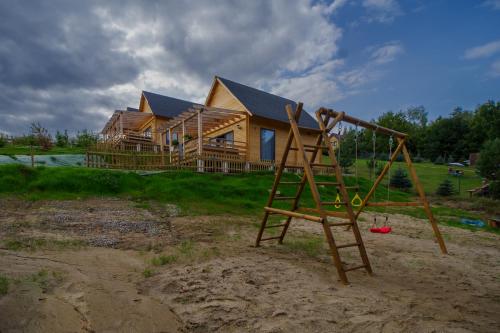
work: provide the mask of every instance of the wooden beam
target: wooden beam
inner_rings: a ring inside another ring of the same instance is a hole
[[[378,132],[394,136],[398,138],[406,138],[408,135],[405,133],[400,132],[368,122],[358,118],[346,115],[345,115],[342,121],[356,125],[369,129],[374,130]],[[337,116],[340,112],[334,111],[335,110],[321,108],[323,114],[327,113],[331,113],[333,116]]]
[[[272,213],[279,214],[291,217],[300,218],[320,223],[323,221],[323,218],[316,216],[299,213],[291,211],[285,210],[269,207],[264,207],[265,211],[269,213]]]
[[[363,200],[355,215],[356,221],[357,219],[364,208],[375,192],[376,189],[384,177],[403,148],[404,147],[405,139],[401,139],[401,141],[399,141],[399,144],[390,159],[386,164],[383,169],[381,173],[375,181],[372,187],[368,193]]]
[[[420,202],[391,202],[385,201],[387,202],[368,202],[367,201],[366,206],[380,207],[391,206],[416,206],[422,206],[424,205]]]
[[[417,175],[409,154],[405,145],[403,145],[402,152],[403,150],[403,155],[409,169],[411,178],[414,182],[425,212],[431,224],[436,238],[439,244],[441,250],[443,254],[447,254],[447,249],[436,221],[432,212],[428,201],[426,197],[425,192],[421,184]],[[404,140],[398,138],[399,142],[404,144]]]

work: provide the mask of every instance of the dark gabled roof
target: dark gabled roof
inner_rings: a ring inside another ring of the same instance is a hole
[[[138,112],[139,110],[140,109],[129,107],[128,108],[127,106],[126,111],[133,111]]]
[[[286,104],[291,104],[294,110],[297,105],[294,101],[275,95],[220,77],[217,77],[230,91],[245,107],[246,109],[254,115],[270,119],[281,121],[288,123],[288,118],[285,109]],[[303,110],[299,123],[300,126],[314,129],[318,129],[318,125],[311,115]]]
[[[154,115],[164,117],[173,118],[194,105],[197,105],[198,103],[191,102],[170,97],[149,92],[143,91],[142,93],[147,101]]]

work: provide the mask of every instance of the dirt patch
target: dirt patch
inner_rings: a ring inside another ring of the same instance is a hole
[[[252,247],[258,229],[259,219],[223,216],[175,217],[172,208],[122,200],[94,200],[28,203],[15,200],[0,201],[0,245],[0,273],[10,280],[8,293],[0,298],[0,331],[39,331],[43,332],[90,331],[211,332],[327,332],[336,331],[361,332],[496,332],[500,324],[500,251],[498,235],[441,226],[450,254],[441,256],[428,222],[402,215],[390,215],[390,223],[395,232],[385,235],[369,233],[371,215],[366,215],[360,225],[375,275],[371,276],[360,270],[347,273],[352,285],[346,287],[339,282],[319,225],[303,221],[294,221],[282,246],[271,241],[259,248]],[[59,240],[17,248],[5,245],[6,241],[28,239]],[[344,248],[342,259],[347,264],[358,264],[360,260],[356,252]],[[352,234],[337,227],[334,235],[339,243],[351,242]],[[97,237],[118,240],[113,245],[93,243]]]

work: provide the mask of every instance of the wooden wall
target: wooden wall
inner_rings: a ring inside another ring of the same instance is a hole
[[[276,160],[280,160],[282,156],[288,133],[290,128],[289,124],[277,121],[251,116],[248,121],[244,121],[234,124],[210,134],[207,136],[214,137],[226,133],[234,129],[235,139],[237,141],[247,142],[247,159],[251,161],[260,161],[260,129],[263,128],[275,130],[275,156]],[[216,107],[241,111],[245,111],[245,107],[222,85],[216,81],[211,92],[206,101],[206,105]],[[303,142],[306,144],[314,144],[317,136],[316,132],[301,129]],[[296,151],[290,151],[288,159],[288,164],[296,164],[298,161]],[[317,162],[320,162],[322,156],[318,156]],[[236,128],[238,123],[242,129]]]
[[[276,160],[280,160],[284,152],[286,141],[290,128],[289,124],[281,122],[255,117],[250,117],[248,154],[250,161],[256,161],[260,160],[260,132],[262,128],[267,129],[275,130],[275,156]],[[302,139],[304,144],[314,144],[317,137],[317,133],[309,130],[301,129]],[[287,164],[302,164],[302,161],[298,157],[298,151],[290,151],[287,161]],[[322,156],[318,156],[316,161],[320,162]],[[307,153],[309,157],[311,153]]]
[[[211,93],[206,102],[207,106],[217,107],[227,109],[241,111],[245,111],[244,106],[235,98],[232,95],[225,87],[216,82]]]
[[[234,133],[234,140],[240,142],[246,142],[247,140],[247,123],[246,119],[243,119],[235,123],[215,131],[206,132],[203,137],[208,137],[213,138],[224,134],[233,131]],[[210,111],[206,111],[204,112],[208,112]]]

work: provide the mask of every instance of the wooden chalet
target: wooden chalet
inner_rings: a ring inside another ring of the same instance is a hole
[[[232,168],[226,164],[238,165],[237,169],[255,169],[260,170],[274,164],[282,154],[290,127],[285,110],[287,103],[296,108],[296,102],[220,77],[215,77],[204,105],[142,91],[139,110],[129,109],[115,112],[102,131],[104,139],[102,144],[108,147],[112,144],[114,148],[142,152],[146,151],[163,154],[162,164],[190,167],[203,171],[210,165],[214,168]],[[305,144],[313,144],[319,130],[316,120],[306,111],[298,124]],[[298,151],[293,151],[287,160],[290,166],[300,166]],[[322,156],[318,156],[319,163]]]

